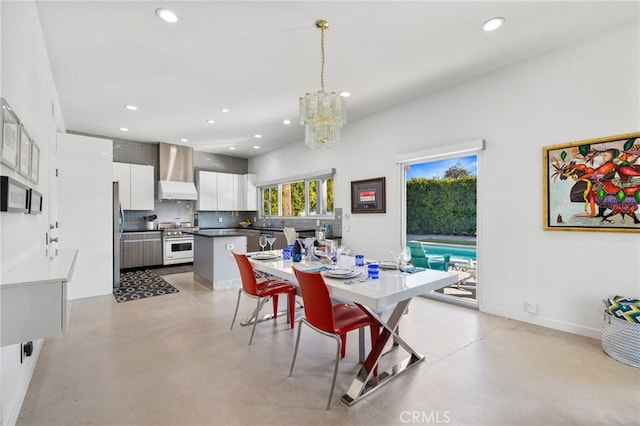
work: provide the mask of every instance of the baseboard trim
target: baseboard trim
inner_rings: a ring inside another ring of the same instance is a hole
[[[505,309],[489,307],[481,304],[480,307],[480,311],[490,314],[508,318],[519,321],[557,330],[600,340],[601,338],[601,330],[583,326],[578,324],[570,323],[552,319],[540,317],[532,314],[515,312]]]

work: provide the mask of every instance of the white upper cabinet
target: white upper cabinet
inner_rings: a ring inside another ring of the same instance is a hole
[[[119,188],[120,200],[123,210],[154,210],[154,166],[123,163],[113,163],[113,169],[114,171],[113,180],[120,183]]]
[[[233,210],[238,211],[246,210],[246,192],[244,175],[232,175],[234,179],[233,204],[234,207]]]
[[[125,163],[121,163],[113,162],[113,182],[119,182],[119,195],[121,206],[123,210],[131,210],[131,193],[130,189],[131,187],[130,164]]]
[[[234,199],[235,191],[234,187],[235,181],[234,175],[225,173],[218,173],[218,210],[223,211],[231,211],[235,210]]]
[[[244,181],[244,187],[245,191],[244,194],[244,198],[246,203],[243,210],[250,211],[257,211],[257,186],[256,188],[257,176],[254,174],[247,174],[243,175]]]
[[[218,210],[218,172],[200,171],[196,175],[196,180],[198,195],[196,210],[200,211],[213,211]]]
[[[199,211],[251,211],[256,210],[257,201],[256,196],[255,175],[240,175],[207,171],[199,171],[196,175],[196,180],[198,192],[198,199],[196,209]]]

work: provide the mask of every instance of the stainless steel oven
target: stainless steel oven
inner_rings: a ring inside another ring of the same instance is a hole
[[[194,239],[193,235],[181,231],[171,230],[172,231],[164,230],[163,235],[164,260],[163,264],[167,265],[193,262],[194,254]]]

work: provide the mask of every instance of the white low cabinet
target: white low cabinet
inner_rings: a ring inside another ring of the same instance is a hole
[[[61,249],[56,257],[52,259],[39,253],[28,258],[17,266],[2,274],[0,287],[1,311],[1,347],[58,335],[67,332],[68,320],[67,284],[71,279],[75,265],[78,249]]]

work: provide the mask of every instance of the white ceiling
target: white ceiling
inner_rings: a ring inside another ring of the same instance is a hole
[[[304,138],[298,119],[298,98],[306,92],[320,90],[320,32],[313,23],[322,17],[331,23],[326,33],[325,90],[350,92],[347,117],[350,122],[423,94],[575,42],[640,17],[638,1],[493,1],[331,1],[172,1],[38,1],[37,6],[67,129],[115,138],[189,145],[198,150],[247,158]],[[481,23],[494,15],[507,18],[504,27],[493,33],[481,32]],[[180,18],[174,25],[160,21],[154,13],[157,7],[171,8]],[[139,107],[135,112],[125,109],[126,103]],[[293,122],[288,127],[281,123],[286,117]],[[264,136],[258,140],[252,136],[258,133]]]

